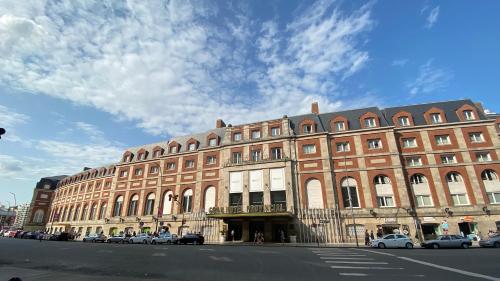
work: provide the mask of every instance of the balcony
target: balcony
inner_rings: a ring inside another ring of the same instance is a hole
[[[269,156],[265,156],[257,160],[255,160],[248,157],[247,157],[240,159],[232,159],[223,164],[223,167],[239,166],[250,165],[260,164],[278,162],[283,162],[290,161],[290,158],[288,157],[274,158]]]

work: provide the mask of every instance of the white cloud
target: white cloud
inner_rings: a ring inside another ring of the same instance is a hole
[[[304,112],[312,101],[319,101],[323,110],[334,110],[345,106],[336,93],[343,81],[359,71],[369,62],[369,54],[363,49],[361,37],[373,26],[369,4],[349,13],[340,10],[333,1],[318,1],[303,11],[298,11],[293,21],[284,26],[272,21],[260,26],[243,11],[234,7],[235,17],[220,17],[217,9],[203,2],[170,1],[161,6],[148,1],[130,2],[24,1],[20,2],[12,0],[0,3],[0,60],[1,82],[12,87],[35,93],[40,93],[94,107],[123,119],[137,121],[138,125],[150,133],[175,135],[212,128],[217,117],[232,123],[242,123]],[[92,131],[88,126],[80,123],[80,129]],[[214,24],[215,17],[224,24]],[[94,142],[102,136],[92,135]]]
[[[2,127],[8,129],[20,124],[26,123],[30,118],[29,116],[24,114],[13,111],[4,106],[0,105],[0,127]]]
[[[444,69],[435,67],[433,63],[433,59],[431,59],[419,67],[418,75],[417,75],[416,79],[410,82],[406,85],[411,95],[426,94],[439,91],[447,87],[449,83],[449,81],[453,78],[453,74],[449,71]]]
[[[393,66],[397,66],[401,67],[406,65],[409,61],[409,60],[405,58],[403,59],[397,59],[392,61],[391,65]]]
[[[431,10],[430,11],[428,15],[427,15],[425,27],[429,29],[433,27],[433,25],[437,22],[440,10],[440,8],[438,5]],[[426,9],[421,12],[428,10]]]

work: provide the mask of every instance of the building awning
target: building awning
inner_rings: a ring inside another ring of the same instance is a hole
[[[259,212],[257,213],[227,213],[207,214],[208,219],[209,218],[219,218],[223,219],[240,218],[246,218],[265,217],[278,217],[291,218],[295,215],[289,212],[282,212],[278,213],[274,212]]]

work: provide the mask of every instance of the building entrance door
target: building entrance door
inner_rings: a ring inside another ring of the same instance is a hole
[[[240,221],[231,221],[233,222],[228,222],[228,227],[227,240],[230,241],[240,241],[242,238],[242,229],[243,231],[242,222]]]
[[[249,224],[249,236],[250,242],[256,242],[255,236],[257,232],[259,232],[264,233],[265,231],[264,225],[264,221],[250,221]]]
[[[286,223],[273,223],[273,237],[272,235],[273,242],[281,242],[285,242],[288,236],[287,234],[288,224]],[[282,240],[283,237],[283,241]]]

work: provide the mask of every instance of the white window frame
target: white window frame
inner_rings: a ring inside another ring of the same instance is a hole
[[[469,200],[468,195],[463,193],[459,193],[461,194],[451,194],[452,202],[454,206],[462,206],[471,204],[469,202]],[[465,198],[465,200],[461,200],[464,198]]]
[[[414,148],[418,146],[417,143],[416,139],[415,137],[412,137],[408,138],[403,138],[402,140],[404,149],[405,148]]]
[[[343,121],[337,121],[335,122],[334,123],[334,124],[336,131],[344,131],[346,130],[345,126],[345,122]]]
[[[260,150],[251,150],[251,157],[252,161],[261,161],[262,159],[262,151]]]
[[[210,139],[209,140],[209,146],[213,147],[216,146],[217,146],[217,138],[212,138]]]
[[[167,170],[175,170],[176,168],[176,163],[174,162],[168,162],[167,165]]]
[[[349,142],[338,142],[340,143],[336,143],[336,151],[339,152],[349,152],[350,150],[350,146]]]
[[[470,110],[464,110],[463,112],[465,120],[470,121],[477,119],[475,117],[474,111]]]
[[[260,139],[261,137],[261,131],[259,130],[255,130],[251,131],[251,138],[254,139]]]
[[[127,177],[128,175],[128,171],[124,170],[123,169],[120,173],[120,177]]]
[[[368,142],[368,149],[380,149],[382,148],[382,144],[381,139],[369,139]]]
[[[456,164],[457,162],[456,155],[454,154],[445,154],[441,155],[441,160],[443,164]],[[450,160],[451,158],[451,162]]]
[[[302,150],[304,154],[315,154],[316,152],[316,145],[312,144],[306,144],[302,146]]]
[[[380,208],[386,208],[395,207],[394,196],[377,196],[377,203]]]
[[[491,155],[490,152],[476,152],[476,156],[477,162],[487,162],[492,161]]]
[[[431,120],[432,124],[438,124],[443,123],[442,118],[440,113],[434,113],[430,114],[431,116]]]
[[[271,153],[272,159],[282,159],[283,157],[282,148],[280,147],[275,147],[271,148]],[[279,153],[276,152],[279,151]]]
[[[411,167],[423,166],[422,165],[422,158],[419,156],[413,156],[415,157],[410,157],[406,158],[407,165]]]
[[[242,133],[240,132],[236,132],[238,133],[234,133],[233,136],[233,141],[241,141],[242,139]]]
[[[216,163],[216,156],[212,155],[208,155],[210,156],[207,156],[207,165],[215,165]]]
[[[431,195],[415,195],[416,199],[417,207],[430,207],[434,206],[433,203]],[[429,201],[425,202],[426,198]]]
[[[195,166],[195,161],[191,159],[189,159],[185,161],[185,168],[190,169],[190,168],[194,168]]]
[[[484,136],[482,132],[473,132],[469,133],[469,138],[472,143],[481,143],[485,141]]]
[[[159,167],[157,166],[151,166],[150,169],[150,173],[153,174],[157,174],[159,171]]]
[[[191,151],[195,151],[196,149],[196,144],[194,143],[190,143],[188,146],[188,150]]]
[[[134,175],[137,176],[141,176],[143,173],[142,168],[138,168],[134,170]]]
[[[364,123],[366,128],[372,128],[376,127],[376,121],[374,117],[369,117],[364,119]]]
[[[313,133],[313,125],[311,124],[305,124],[302,126],[303,132],[304,134],[308,134]]]
[[[232,158],[232,162],[234,163],[238,163],[236,164],[242,163],[242,153],[240,152],[233,152],[231,156]],[[235,157],[236,156],[238,157]]]
[[[271,130],[271,136],[277,136],[281,135],[281,131],[280,129],[282,128],[278,127],[272,127]]]
[[[448,135],[436,135],[435,138],[436,144],[439,145],[447,145],[451,144],[450,136]]]
[[[403,127],[410,126],[409,117],[407,116],[402,116],[398,118],[398,122],[401,127]]]
[[[170,153],[177,153],[177,146],[173,146],[171,147],[170,148]]]

